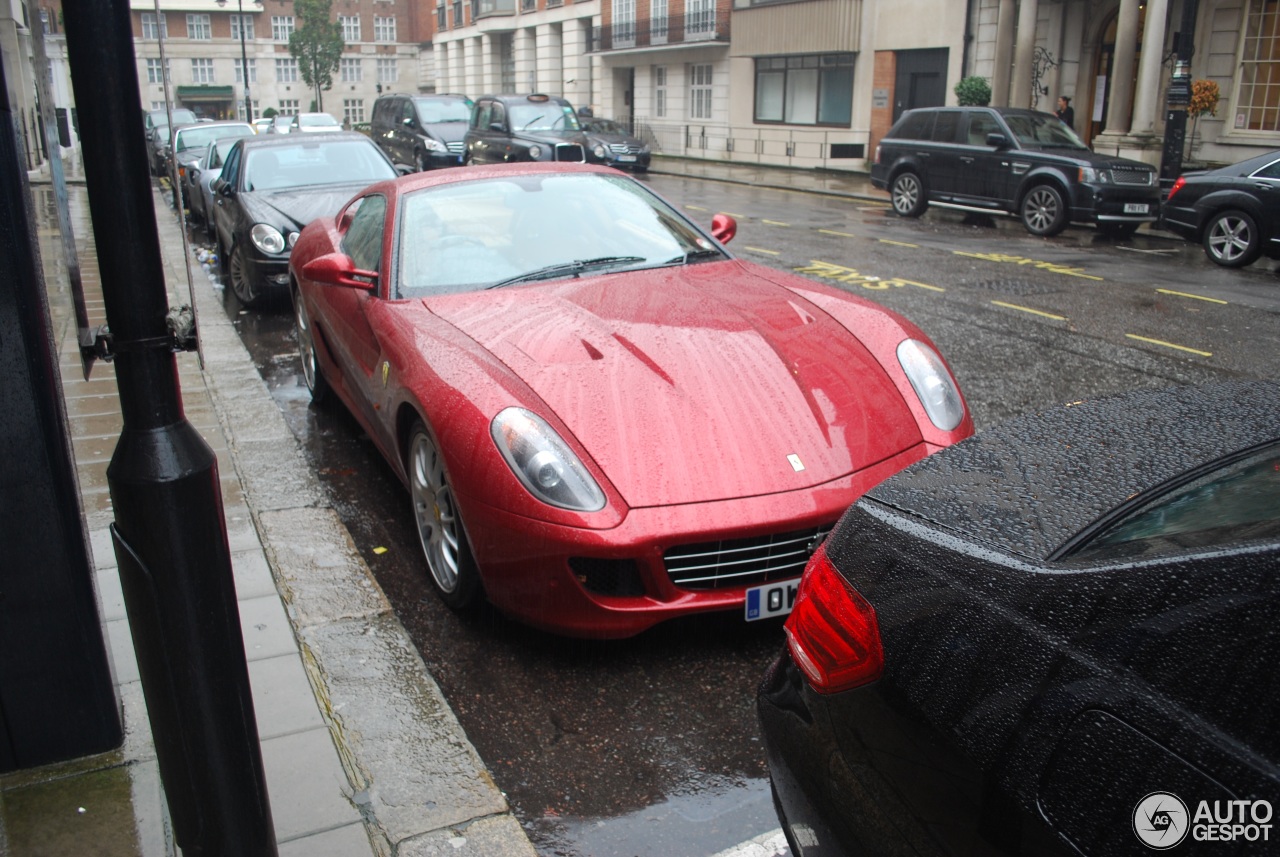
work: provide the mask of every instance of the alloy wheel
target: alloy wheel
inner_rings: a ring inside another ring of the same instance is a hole
[[[443,593],[450,594],[458,590],[460,575],[460,545],[461,529],[453,498],[445,476],[442,457],[438,449],[424,430],[420,429],[412,437],[410,451],[410,490],[419,540],[435,584]]]
[[[1208,234],[1207,242],[1211,252],[1217,259],[1228,265],[1238,264],[1251,250],[1252,238],[1251,224],[1239,216],[1224,215],[1213,223]]]

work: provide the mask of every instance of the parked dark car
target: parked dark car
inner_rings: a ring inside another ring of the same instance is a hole
[[[465,139],[473,104],[469,98],[455,94],[415,95],[397,93],[380,96],[374,104],[370,125],[370,136],[396,165],[412,166],[416,171],[459,165],[464,161]]]
[[[629,133],[626,128],[612,120],[601,118],[581,118],[581,123],[588,140],[588,161],[595,163],[599,163],[623,169],[631,169],[637,172],[644,172],[648,170],[651,159],[650,147],[641,140]]]
[[[152,110],[147,112],[144,117],[144,131],[149,132],[156,124],[169,124],[169,118],[172,113],[173,125],[193,124],[199,121],[195,113],[187,108],[174,108],[170,111],[163,109]]]
[[[1201,243],[1209,260],[1226,267],[1241,267],[1251,264],[1264,254],[1271,258],[1280,258],[1280,151],[1275,151],[1226,167],[1183,175],[1175,182],[1163,207],[1162,226],[1190,241]]]
[[[1051,114],[1015,108],[966,107],[907,110],[876,148],[870,177],[874,186],[889,191],[896,214],[917,218],[933,203],[1018,216],[1031,234],[1049,236],[1059,233],[1071,222],[1093,223],[1106,233],[1128,236],[1142,224],[1158,220],[1160,199],[1156,170],[1146,163],[1093,153],[1069,126]]]
[[[393,165],[365,134],[342,131],[320,134],[256,135],[240,139],[225,160],[220,177],[213,183],[215,232],[219,259],[232,290],[243,304],[253,307],[287,295],[289,253],[303,226],[319,216],[332,215],[357,192],[369,184],[397,176]]]
[[[194,189],[189,199],[190,217],[193,222],[203,223],[206,235],[211,239],[216,239],[216,234],[213,215],[214,199],[212,184],[221,174],[223,164],[238,138],[221,138],[210,143],[203,155],[191,168],[190,176]]]
[[[477,99],[473,107],[470,125],[465,135],[467,163],[483,164],[537,161],[586,162],[587,141],[573,107],[566,99],[542,94],[526,95],[487,95]]]
[[[1275,668],[1280,646],[1280,382],[1243,383],[1141,391],[1064,406],[1004,423],[917,463],[872,489],[845,515],[807,567],[786,631],[789,646],[770,668],[757,696],[777,807],[795,855],[934,854],[1118,855],[1144,853],[1143,841],[1170,847],[1186,834],[1193,853],[1240,854],[1257,840],[1196,851],[1205,836],[1221,840],[1222,827],[1198,830],[1203,803],[1280,799],[1280,689]],[[1145,801],[1158,792],[1173,800]]]
[[[193,167],[206,153],[210,143],[217,139],[232,137],[252,136],[255,132],[250,124],[237,121],[223,121],[193,124],[178,127],[173,131],[171,147],[166,158],[166,175],[169,171],[168,162],[176,163],[178,185],[173,194],[175,208],[180,204],[191,207],[192,217],[196,218],[197,210],[192,201],[199,190]],[[198,211],[203,215],[203,206]]]

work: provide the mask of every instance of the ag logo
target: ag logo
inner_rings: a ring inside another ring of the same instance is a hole
[[[1167,792],[1153,792],[1142,799],[1135,808],[1133,815],[1133,829],[1138,838],[1147,846],[1156,850],[1170,849],[1182,842],[1188,832],[1189,820],[1186,806],[1177,796]]]

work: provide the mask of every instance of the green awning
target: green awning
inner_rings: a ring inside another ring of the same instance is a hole
[[[177,86],[176,91],[177,98],[181,101],[186,102],[213,101],[226,101],[232,99],[234,94],[232,86]]]

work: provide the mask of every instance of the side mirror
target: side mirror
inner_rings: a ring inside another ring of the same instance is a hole
[[[412,128],[414,127],[414,120],[410,117],[405,117],[402,119],[402,123],[405,127]]]
[[[222,196],[229,197],[231,196],[231,189],[229,184],[226,179],[220,177],[211,184],[211,187],[215,194]]]
[[[1007,148],[1009,144],[1008,139],[1004,134],[996,132],[990,132],[986,138],[986,145],[1000,149]]]
[[[711,233],[716,239],[723,244],[727,244],[735,237],[737,228],[736,220],[730,215],[721,213],[714,215],[712,220]]]
[[[489,130],[493,132],[500,133],[504,133],[506,129],[504,124],[500,122],[491,122],[489,126]]]
[[[376,287],[378,276],[377,272],[356,269],[353,259],[345,254],[336,252],[321,256],[306,263],[302,268],[302,274],[307,280],[326,285],[346,287],[368,291]]]

